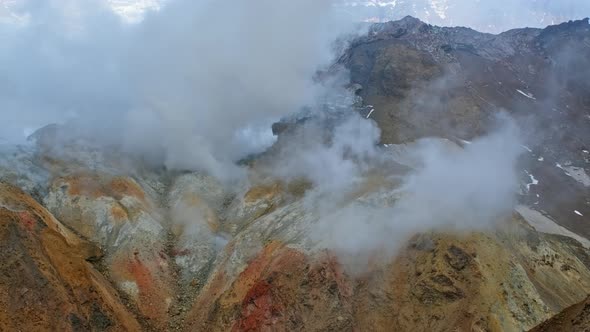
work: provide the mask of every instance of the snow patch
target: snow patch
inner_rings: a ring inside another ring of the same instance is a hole
[[[566,173],[569,176],[586,187],[590,187],[590,176],[585,172],[584,168],[571,166],[567,166],[565,167],[561,167]]]
[[[568,177],[572,177],[567,171],[560,163],[556,163],[555,166],[560,169],[564,171],[565,175],[570,176]]]
[[[461,140],[462,143],[466,145],[468,145],[472,144],[472,142],[464,140]]]
[[[582,244],[586,248],[590,248],[590,241],[587,239],[579,235],[574,233],[567,229],[559,225],[553,220],[540,212],[523,205],[516,206],[516,211],[536,230],[540,232],[565,236],[572,238],[576,240]]]
[[[517,92],[526,97],[533,100],[537,100],[536,99],[531,93],[527,93],[519,89],[516,89]]]
[[[583,214],[576,210],[574,210],[574,213],[580,216],[583,216]]]
[[[374,111],[374,108],[373,110],[372,108],[366,117],[368,120]]]
[[[531,181],[531,182],[526,184],[526,189],[528,193],[530,190],[530,186],[533,185],[538,185],[539,183],[539,181],[535,178],[533,174],[531,174],[527,171],[525,169],[525,173],[530,177]]]

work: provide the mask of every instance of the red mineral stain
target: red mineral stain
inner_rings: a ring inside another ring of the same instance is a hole
[[[269,327],[274,326],[279,323],[285,308],[284,302],[280,300],[280,296],[276,297],[275,289],[279,289],[285,285],[279,284],[275,284],[276,281],[273,276],[278,273],[296,273],[292,269],[296,266],[303,266],[305,263],[305,256],[296,250],[288,248],[282,247],[279,242],[274,242],[266,246],[258,256],[252,260],[246,269],[242,272],[234,286],[233,290],[237,296],[237,298],[241,298],[239,319],[237,320],[232,329],[234,331],[259,331]],[[244,296],[240,297],[241,290],[247,287]]]
[[[33,232],[36,222],[35,218],[27,211],[21,211],[23,212],[18,212],[18,215],[21,220],[22,223],[26,228],[28,230]]]
[[[272,285],[265,280],[261,280],[254,285],[248,292],[242,304],[241,311],[241,319],[237,321],[232,330],[235,331],[259,331],[265,326],[273,325],[278,319],[278,315],[283,309],[281,305],[273,301],[272,292]]]
[[[159,292],[154,286],[154,281],[151,273],[149,269],[136,255],[128,264],[128,269],[137,285],[139,292],[139,303],[141,311],[148,317],[154,318],[159,316],[159,311],[156,306],[151,305],[159,302],[154,301],[158,296]]]

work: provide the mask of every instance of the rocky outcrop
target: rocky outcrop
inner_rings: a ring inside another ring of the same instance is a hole
[[[583,125],[572,120],[583,120],[589,104],[585,97],[589,88],[582,76],[570,73],[571,68],[587,68],[588,45],[590,26],[587,20],[568,23],[545,29],[516,29],[497,35],[485,34],[466,28],[444,28],[428,25],[410,16],[398,21],[373,25],[367,36],[354,41],[348,53],[340,61],[351,70],[352,81],[362,86],[361,95],[367,104],[375,106],[374,118],[383,130],[383,141],[387,143],[401,142],[426,135],[443,136],[455,135],[467,139],[486,130],[483,125],[491,113],[502,107],[511,112],[529,114],[534,111],[544,120],[553,119],[570,120],[561,122],[576,132],[578,143],[584,142]],[[544,137],[556,144],[553,132]],[[576,91],[566,91],[575,86]]]
[[[547,321],[532,329],[531,332],[567,331],[577,332],[588,331],[590,328],[590,297],[583,301],[570,307],[569,307]]]
[[[543,214],[569,230],[586,237],[590,237],[590,223],[585,222],[590,214],[590,187],[587,183],[587,175],[590,171],[590,157],[588,145],[590,141],[590,86],[587,78],[590,74],[590,25],[588,19],[564,23],[544,29],[515,29],[497,35],[481,33],[467,28],[450,28],[433,26],[408,16],[402,20],[373,25],[367,35],[354,41],[349,50],[339,61],[350,69],[352,82],[363,86],[359,93],[367,104],[374,108],[371,118],[377,122],[382,132],[381,141],[386,144],[406,142],[420,137],[437,136],[460,142],[469,140],[488,131],[498,111],[507,111],[518,121],[522,129],[524,157],[521,161],[522,189],[522,203]]]
[[[348,274],[337,258],[326,252],[312,252],[300,248],[295,244],[274,241],[259,245],[261,249],[250,249],[257,233],[248,233],[248,242],[237,240],[230,242],[218,265],[187,316],[189,330],[241,330],[280,329],[321,330],[336,327],[347,330],[422,330],[445,331],[457,328],[496,331],[529,329],[569,303],[577,301],[590,291],[590,266],[581,262],[587,259],[587,252],[578,257],[576,252],[585,252],[577,243],[563,244],[562,239],[537,234],[516,217],[494,235],[477,233],[460,236],[449,234],[425,234],[415,237],[394,262],[385,266],[375,266],[373,270],[360,276]],[[555,287],[555,282],[566,282],[566,287]],[[249,250],[248,258],[238,255]]]
[[[101,259],[102,253],[98,247],[80,238],[57,220],[43,207],[27,194],[12,186],[0,182],[0,330],[13,331],[21,330],[36,331],[47,331],[51,330],[72,331],[88,330],[103,331],[140,330],[141,326],[135,316],[129,311],[108,279],[90,263]]]
[[[163,218],[159,213],[157,204],[142,188],[136,181],[128,177],[111,175],[98,172],[76,173],[55,178],[50,185],[48,193],[44,200],[45,205],[59,220],[79,234],[92,241],[105,250],[105,256],[103,261],[106,272],[118,288],[137,306],[139,311],[154,322],[155,326],[164,326],[168,308],[172,301],[172,279],[166,250],[167,232],[163,224]]]

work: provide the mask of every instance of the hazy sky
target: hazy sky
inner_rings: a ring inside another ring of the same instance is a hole
[[[580,19],[590,16],[590,1],[586,0],[338,0],[342,8],[342,14],[355,20],[382,21],[400,18],[407,15],[415,16],[429,23],[439,25],[457,25],[473,27],[485,32],[498,32],[509,29],[523,26],[540,27],[569,20]],[[126,21],[135,22],[140,21],[146,11],[161,9],[166,3],[174,0],[100,0],[109,6]],[[0,21],[9,19],[16,20],[26,19],[26,15],[15,13],[18,3],[27,0],[0,0]],[[65,8],[72,0],[63,0]],[[225,3],[230,6],[231,0]]]
[[[590,16],[590,1],[586,0],[359,0],[355,1],[347,0],[339,0],[344,6],[343,13],[353,19],[370,21],[398,19],[407,15],[415,16],[431,24],[452,26],[459,25],[472,27],[487,32],[498,32],[513,28],[526,26],[535,27],[542,27],[568,20],[580,19]],[[170,0],[104,0],[109,2],[114,10],[129,21],[137,21],[144,11],[160,7]]]

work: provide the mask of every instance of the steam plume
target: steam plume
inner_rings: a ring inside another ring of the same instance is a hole
[[[258,140],[268,145],[269,124],[311,102],[322,89],[313,79],[315,72],[330,64],[334,56],[333,41],[353,26],[336,20],[329,0],[314,0],[293,1],[283,0],[233,1],[231,5],[217,1],[170,1],[159,11],[150,12],[139,24],[124,24],[102,1],[25,1],[16,9],[19,15],[26,18],[22,24],[2,24],[1,73],[3,122],[12,124],[7,136],[14,140],[25,127],[34,128],[50,122],[70,120],[84,133],[99,137],[106,142],[123,142],[130,150],[162,159],[169,168],[203,170],[223,179],[240,172],[233,162],[262,147],[243,141],[245,137],[264,137]]]

